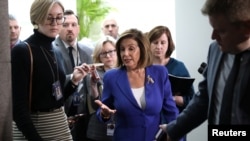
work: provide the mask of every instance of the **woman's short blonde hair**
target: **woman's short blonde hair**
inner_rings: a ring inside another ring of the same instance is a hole
[[[116,41],[112,36],[106,35],[102,37],[100,37],[102,38],[98,40],[94,49],[93,54],[93,62],[96,63],[101,63],[100,56],[100,54],[102,50],[104,44],[108,42],[112,44],[114,46],[114,50],[115,48]]]
[[[48,13],[48,12],[54,4],[59,4],[61,7],[64,13],[64,7],[60,1],[58,0],[34,0],[30,9],[30,18],[32,25],[43,24],[44,24],[46,17],[47,19]]]

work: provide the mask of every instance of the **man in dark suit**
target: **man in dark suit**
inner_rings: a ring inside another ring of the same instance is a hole
[[[65,16],[65,20],[63,24],[63,27],[58,36],[53,43],[54,47],[61,52],[64,59],[63,61],[64,63],[65,71],[67,75],[67,79],[70,79],[72,73],[75,66],[79,65],[83,63],[90,64],[92,63],[92,49],[78,42],[77,39],[80,29],[78,22],[78,18],[71,9],[64,12]],[[89,112],[92,111],[90,94],[90,76],[86,76],[79,85],[77,90],[65,101],[65,111],[68,117],[72,117],[82,115],[84,115],[74,120],[76,120],[71,129],[74,141],[81,141],[86,140],[86,134],[89,118]]]
[[[216,136],[212,136],[211,129],[215,128],[223,131],[223,133],[228,132],[231,130],[236,131],[246,132],[247,129],[243,128],[241,129],[233,125],[242,125],[240,126],[247,125],[249,128],[250,122],[250,87],[249,89],[250,83],[250,0],[207,0],[202,10],[203,15],[208,15],[209,21],[213,29],[211,38],[216,41],[211,44],[209,49],[207,61],[207,66],[203,72],[204,80],[199,83],[199,91],[193,98],[186,109],[179,115],[175,121],[171,122],[166,126],[162,126],[167,132],[169,140],[167,141],[176,140],[189,132],[201,124],[208,118],[208,140],[215,140]],[[227,136],[226,134],[220,135],[220,139],[223,139],[223,135]],[[241,141],[241,135],[237,135]],[[238,139],[236,136],[234,139]]]

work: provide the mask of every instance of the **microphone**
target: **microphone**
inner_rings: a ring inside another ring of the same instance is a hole
[[[201,75],[202,74],[207,65],[205,62],[202,62],[199,68],[198,67],[198,71]]]
[[[165,140],[166,136],[166,133],[160,128],[155,136],[155,137],[154,141],[161,141]]]
[[[97,82],[97,86],[100,96],[102,94],[103,88],[103,84],[99,81]]]

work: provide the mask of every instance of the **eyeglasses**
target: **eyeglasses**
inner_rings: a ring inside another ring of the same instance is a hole
[[[100,53],[100,57],[103,58],[107,57],[108,54],[110,57],[114,56],[114,55],[116,51],[117,50],[111,50],[109,51]]]
[[[60,25],[64,23],[65,19],[65,17],[55,17],[57,18],[48,17],[47,20],[48,25],[52,25],[54,22],[55,20],[58,26],[59,25]]]

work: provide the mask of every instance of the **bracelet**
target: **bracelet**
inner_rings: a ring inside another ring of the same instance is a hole
[[[101,116],[103,119],[107,119],[106,120],[110,118],[110,114],[109,116],[104,116],[104,115],[101,111],[100,114],[101,112]]]

